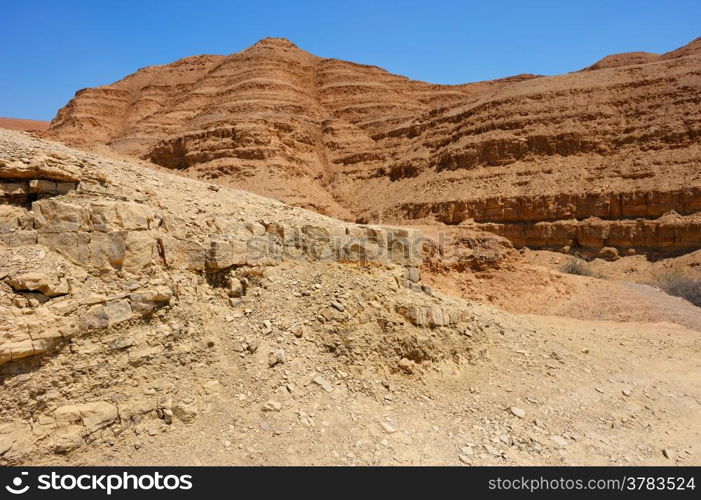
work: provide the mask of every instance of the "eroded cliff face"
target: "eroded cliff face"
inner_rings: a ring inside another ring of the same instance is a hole
[[[134,155],[182,173],[242,188],[340,218],[370,222],[436,221],[451,224],[475,221],[483,228],[511,238],[516,246],[574,249],[594,255],[606,247],[664,255],[697,249],[701,244],[697,216],[700,206],[701,38],[676,51],[661,55],[639,53],[610,56],[583,71],[552,77],[525,75],[494,81],[454,86],[427,84],[390,74],[379,68],[312,56],[284,39],[266,39],[239,53],[227,56],[196,56],[168,65],[144,69],[112,85],[81,91],[55,118],[48,136],[83,147],[106,144],[118,152]]]

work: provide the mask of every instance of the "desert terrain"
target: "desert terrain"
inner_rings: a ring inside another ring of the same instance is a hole
[[[145,68],[112,85],[79,91],[45,130],[0,121],[0,464],[347,465],[698,465],[701,461],[701,172],[701,38],[667,54],[617,54],[576,72],[557,76],[519,75],[505,79],[452,86],[413,81],[375,67],[311,55],[285,39],[265,39],[237,54],[193,56],[168,65]]]

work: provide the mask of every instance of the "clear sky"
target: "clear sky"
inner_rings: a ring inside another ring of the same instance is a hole
[[[611,0],[433,1],[333,0],[284,1],[92,0],[0,0],[0,116],[50,120],[78,89],[111,83],[146,65],[163,64],[194,54],[227,54],[237,52],[267,36],[284,37],[316,55],[378,65],[394,73],[437,83],[461,83],[496,78],[521,73],[554,74],[578,70],[609,54],[630,51],[667,52],[701,36],[701,0]]]

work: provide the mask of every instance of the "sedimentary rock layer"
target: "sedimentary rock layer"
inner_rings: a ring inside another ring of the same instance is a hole
[[[701,155],[701,38],[668,54],[626,54],[611,56],[579,72],[549,77],[530,75],[464,85],[433,85],[390,74],[380,68],[316,57],[281,39],[266,39],[243,51],[229,56],[195,56],[168,65],[145,68],[112,85],[80,91],[56,116],[47,135],[83,147],[102,145],[190,175],[232,185],[349,220],[400,222],[426,218],[454,224],[473,219],[502,234],[528,234],[514,240],[517,245],[556,246],[535,223],[577,220],[577,228],[593,224],[629,227],[629,219],[644,219],[648,227],[664,227],[659,217],[675,211],[688,236],[694,232],[693,217],[700,210],[701,174],[697,166]],[[661,253],[699,248],[698,237],[685,237],[670,243],[654,239],[662,232],[645,230],[645,238],[614,243],[601,235],[602,246],[638,247]],[[568,238],[577,246],[583,240]]]

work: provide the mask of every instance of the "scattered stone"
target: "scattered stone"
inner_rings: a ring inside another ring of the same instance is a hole
[[[287,359],[284,350],[280,349],[270,353],[268,359],[268,363],[269,367],[273,367],[279,364],[283,364],[287,362]]]
[[[386,433],[391,434],[392,434],[398,431],[397,430],[394,426],[389,423],[382,421],[381,420],[380,424],[382,428]]]
[[[48,297],[55,297],[68,294],[69,290],[66,280],[51,276],[44,273],[36,272],[31,272],[12,277],[6,281],[11,287],[17,291],[36,291],[40,292]]]
[[[314,383],[321,387],[324,391],[329,392],[333,391],[333,387],[331,383],[320,375],[316,375],[312,380]]]
[[[282,409],[282,404],[279,402],[273,400],[269,400],[263,405],[262,410],[265,412],[278,412]]]
[[[663,456],[668,459],[671,460],[674,458],[674,454],[672,450],[668,448],[666,448],[662,450],[662,452]]]
[[[161,410],[163,417],[162,417],[164,422],[169,425],[172,424],[173,418],[174,415],[172,410],[167,408]]]
[[[526,417],[526,411],[519,407],[512,406],[511,408],[510,406],[510,412],[515,416],[522,419]]]
[[[627,397],[630,397],[632,393],[629,389],[623,389],[622,392],[623,395]]]
[[[345,306],[339,302],[335,301],[333,301],[330,303],[331,307],[332,307],[341,312],[342,312],[345,310]]]
[[[491,455],[496,456],[501,456],[502,454],[498,449],[490,445],[484,445],[485,450]]]
[[[413,374],[415,370],[416,366],[416,363],[412,360],[407,359],[409,358],[402,358],[399,362],[398,364],[399,368],[407,374]]]
[[[567,442],[562,436],[556,435],[552,435],[548,438],[559,447],[563,447],[567,446]]]
[[[419,281],[420,279],[420,271],[418,268],[412,267],[406,269],[405,277],[410,281],[415,283]]]
[[[173,414],[180,420],[185,423],[191,422],[195,419],[198,414],[198,410],[196,405],[192,402],[184,401],[179,401],[173,405],[172,410]]]

